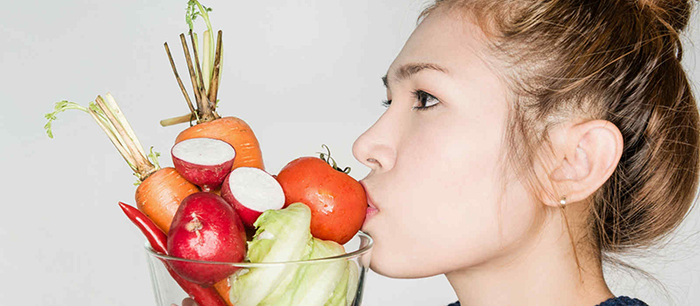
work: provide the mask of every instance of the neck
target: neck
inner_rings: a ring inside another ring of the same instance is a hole
[[[600,262],[595,256],[586,256],[578,249],[579,265],[577,261],[566,228],[561,219],[561,214],[551,214],[550,222],[544,222],[538,235],[525,239],[515,250],[480,265],[450,272],[446,274],[462,305],[469,306],[506,305],[567,305],[594,306],[614,296],[605,283]]]

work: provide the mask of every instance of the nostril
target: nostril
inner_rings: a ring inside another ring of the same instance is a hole
[[[374,158],[370,158],[366,159],[367,162],[373,164],[377,164],[375,165],[381,166],[381,163],[377,160]]]

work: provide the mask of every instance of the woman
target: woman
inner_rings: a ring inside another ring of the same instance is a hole
[[[698,110],[681,63],[679,33],[687,25],[691,9],[689,1],[605,0],[595,1],[519,0],[507,1],[443,0],[424,12],[424,17],[384,77],[388,109],[353,145],[354,156],[372,170],[362,181],[372,202],[363,229],[375,238],[371,269],[389,277],[414,278],[445,274],[463,305],[646,305],[641,300],[615,296],[606,285],[601,267],[606,255],[652,244],[677,227],[691,207],[698,184]]]
[[[423,19],[383,78],[387,91],[387,111],[354,143],[353,154],[372,171],[362,180],[371,201],[363,230],[371,234],[375,241],[370,268],[388,277],[415,278],[445,274],[459,297],[458,305],[646,305],[641,300],[614,295],[607,286],[601,269],[605,255],[652,244],[677,227],[691,207],[698,184],[698,110],[680,61],[679,33],[687,25],[691,10],[689,1],[600,0],[596,1],[518,0],[506,1],[442,0],[424,12]]]

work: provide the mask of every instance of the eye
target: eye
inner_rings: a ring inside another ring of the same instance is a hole
[[[426,110],[435,106],[441,102],[437,99],[437,98],[430,94],[426,92],[421,90],[418,90],[413,92],[415,99],[419,102],[419,106],[412,107],[415,109],[418,110]]]

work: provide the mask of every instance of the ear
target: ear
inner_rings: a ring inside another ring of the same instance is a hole
[[[620,159],[623,148],[623,140],[619,129],[609,121],[601,120],[593,120],[561,127],[556,132],[552,133],[550,138],[555,158],[553,169],[548,175],[549,179],[553,188],[552,193],[562,198],[566,196],[566,201],[570,203],[585,200],[605,183],[614,171]],[[549,205],[559,205],[558,199],[556,203],[544,202]]]

